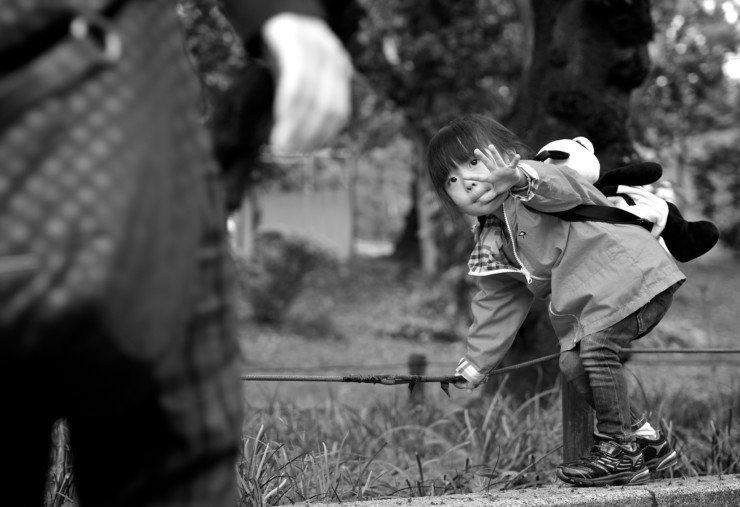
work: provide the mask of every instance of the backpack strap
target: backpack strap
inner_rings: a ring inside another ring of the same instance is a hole
[[[570,221],[592,221],[612,223],[638,225],[650,231],[654,224],[647,220],[622,209],[615,207],[599,205],[594,205],[582,204],[570,209],[558,212],[543,213],[555,216],[563,220]]]

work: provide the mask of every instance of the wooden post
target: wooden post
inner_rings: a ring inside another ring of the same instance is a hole
[[[594,416],[593,410],[578,394],[566,379],[561,376],[561,388],[563,439],[563,461],[568,462],[579,458],[585,455],[593,444]]]
[[[410,375],[418,375],[422,376],[425,375],[427,363],[426,358],[423,354],[412,354],[409,358],[408,363]],[[421,382],[416,384],[410,394],[410,403],[415,406],[424,404],[424,383]]]

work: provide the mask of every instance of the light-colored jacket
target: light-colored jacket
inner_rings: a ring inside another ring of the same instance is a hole
[[[478,383],[498,364],[510,347],[535,297],[550,298],[549,316],[562,350],[570,349],[585,336],[610,327],[645,305],[655,296],[685,278],[672,258],[646,229],[640,226],[589,221],[569,222],[546,213],[567,210],[579,204],[611,205],[604,195],[574,171],[564,167],[526,160],[521,166],[529,180],[528,190],[519,194],[512,193],[476,233],[478,237],[469,265],[479,289],[472,302],[473,321],[467,337],[467,350],[456,371],[471,382]]]

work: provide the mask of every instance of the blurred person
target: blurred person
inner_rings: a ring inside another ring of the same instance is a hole
[[[49,460],[51,429],[56,419],[65,418],[69,424],[76,488],[81,506],[131,505],[224,506],[237,503],[235,462],[240,444],[244,402],[240,378],[241,359],[229,299],[232,278],[225,238],[225,210],[219,176],[197,108],[201,89],[185,53],[175,2],[164,0],[4,0],[0,5],[0,388],[4,402],[0,430],[6,439],[1,467],[4,501],[10,505],[42,505]],[[273,2],[226,0],[224,4],[240,36],[269,60],[276,84],[271,142],[279,149],[308,152],[330,141],[349,119],[351,62],[340,41],[324,21],[329,13],[323,3],[313,1]]]
[[[583,205],[612,206],[607,197],[573,169],[521,158],[521,154],[531,151],[510,131],[493,119],[480,115],[466,115],[449,122],[432,137],[427,150],[427,166],[434,188],[441,201],[450,208],[477,219],[475,245],[468,264],[470,274],[476,278],[478,290],[471,304],[473,319],[466,341],[466,352],[454,372],[466,381],[454,385],[471,390],[482,384],[510,348],[536,297],[549,300],[549,318],[560,345],[560,368],[564,376],[596,413],[595,443],[587,456],[558,466],[557,475],[563,481],[581,486],[630,485],[648,482],[651,472],[666,469],[677,462],[677,455],[665,439],[631,403],[619,351],[650,332],[661,321],[671,305],[674,293],[686,279],[670,256],[643,226],[595,221],[568,221],[554,214]]]

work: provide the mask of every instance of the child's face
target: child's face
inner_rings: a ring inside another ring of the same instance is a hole
[[[474,174],[487,176],[490,170],[479,160],[472,158],[469,162],[458,164],[451,171],[446,182],[445,189],[449,197],[462,213],[472,216],[480,216],[490,214],[501,205],[507,195],[506,191],[491,200],[483,202],[479,198],[491,188],[491,183],[467,180],[468,175]]]

